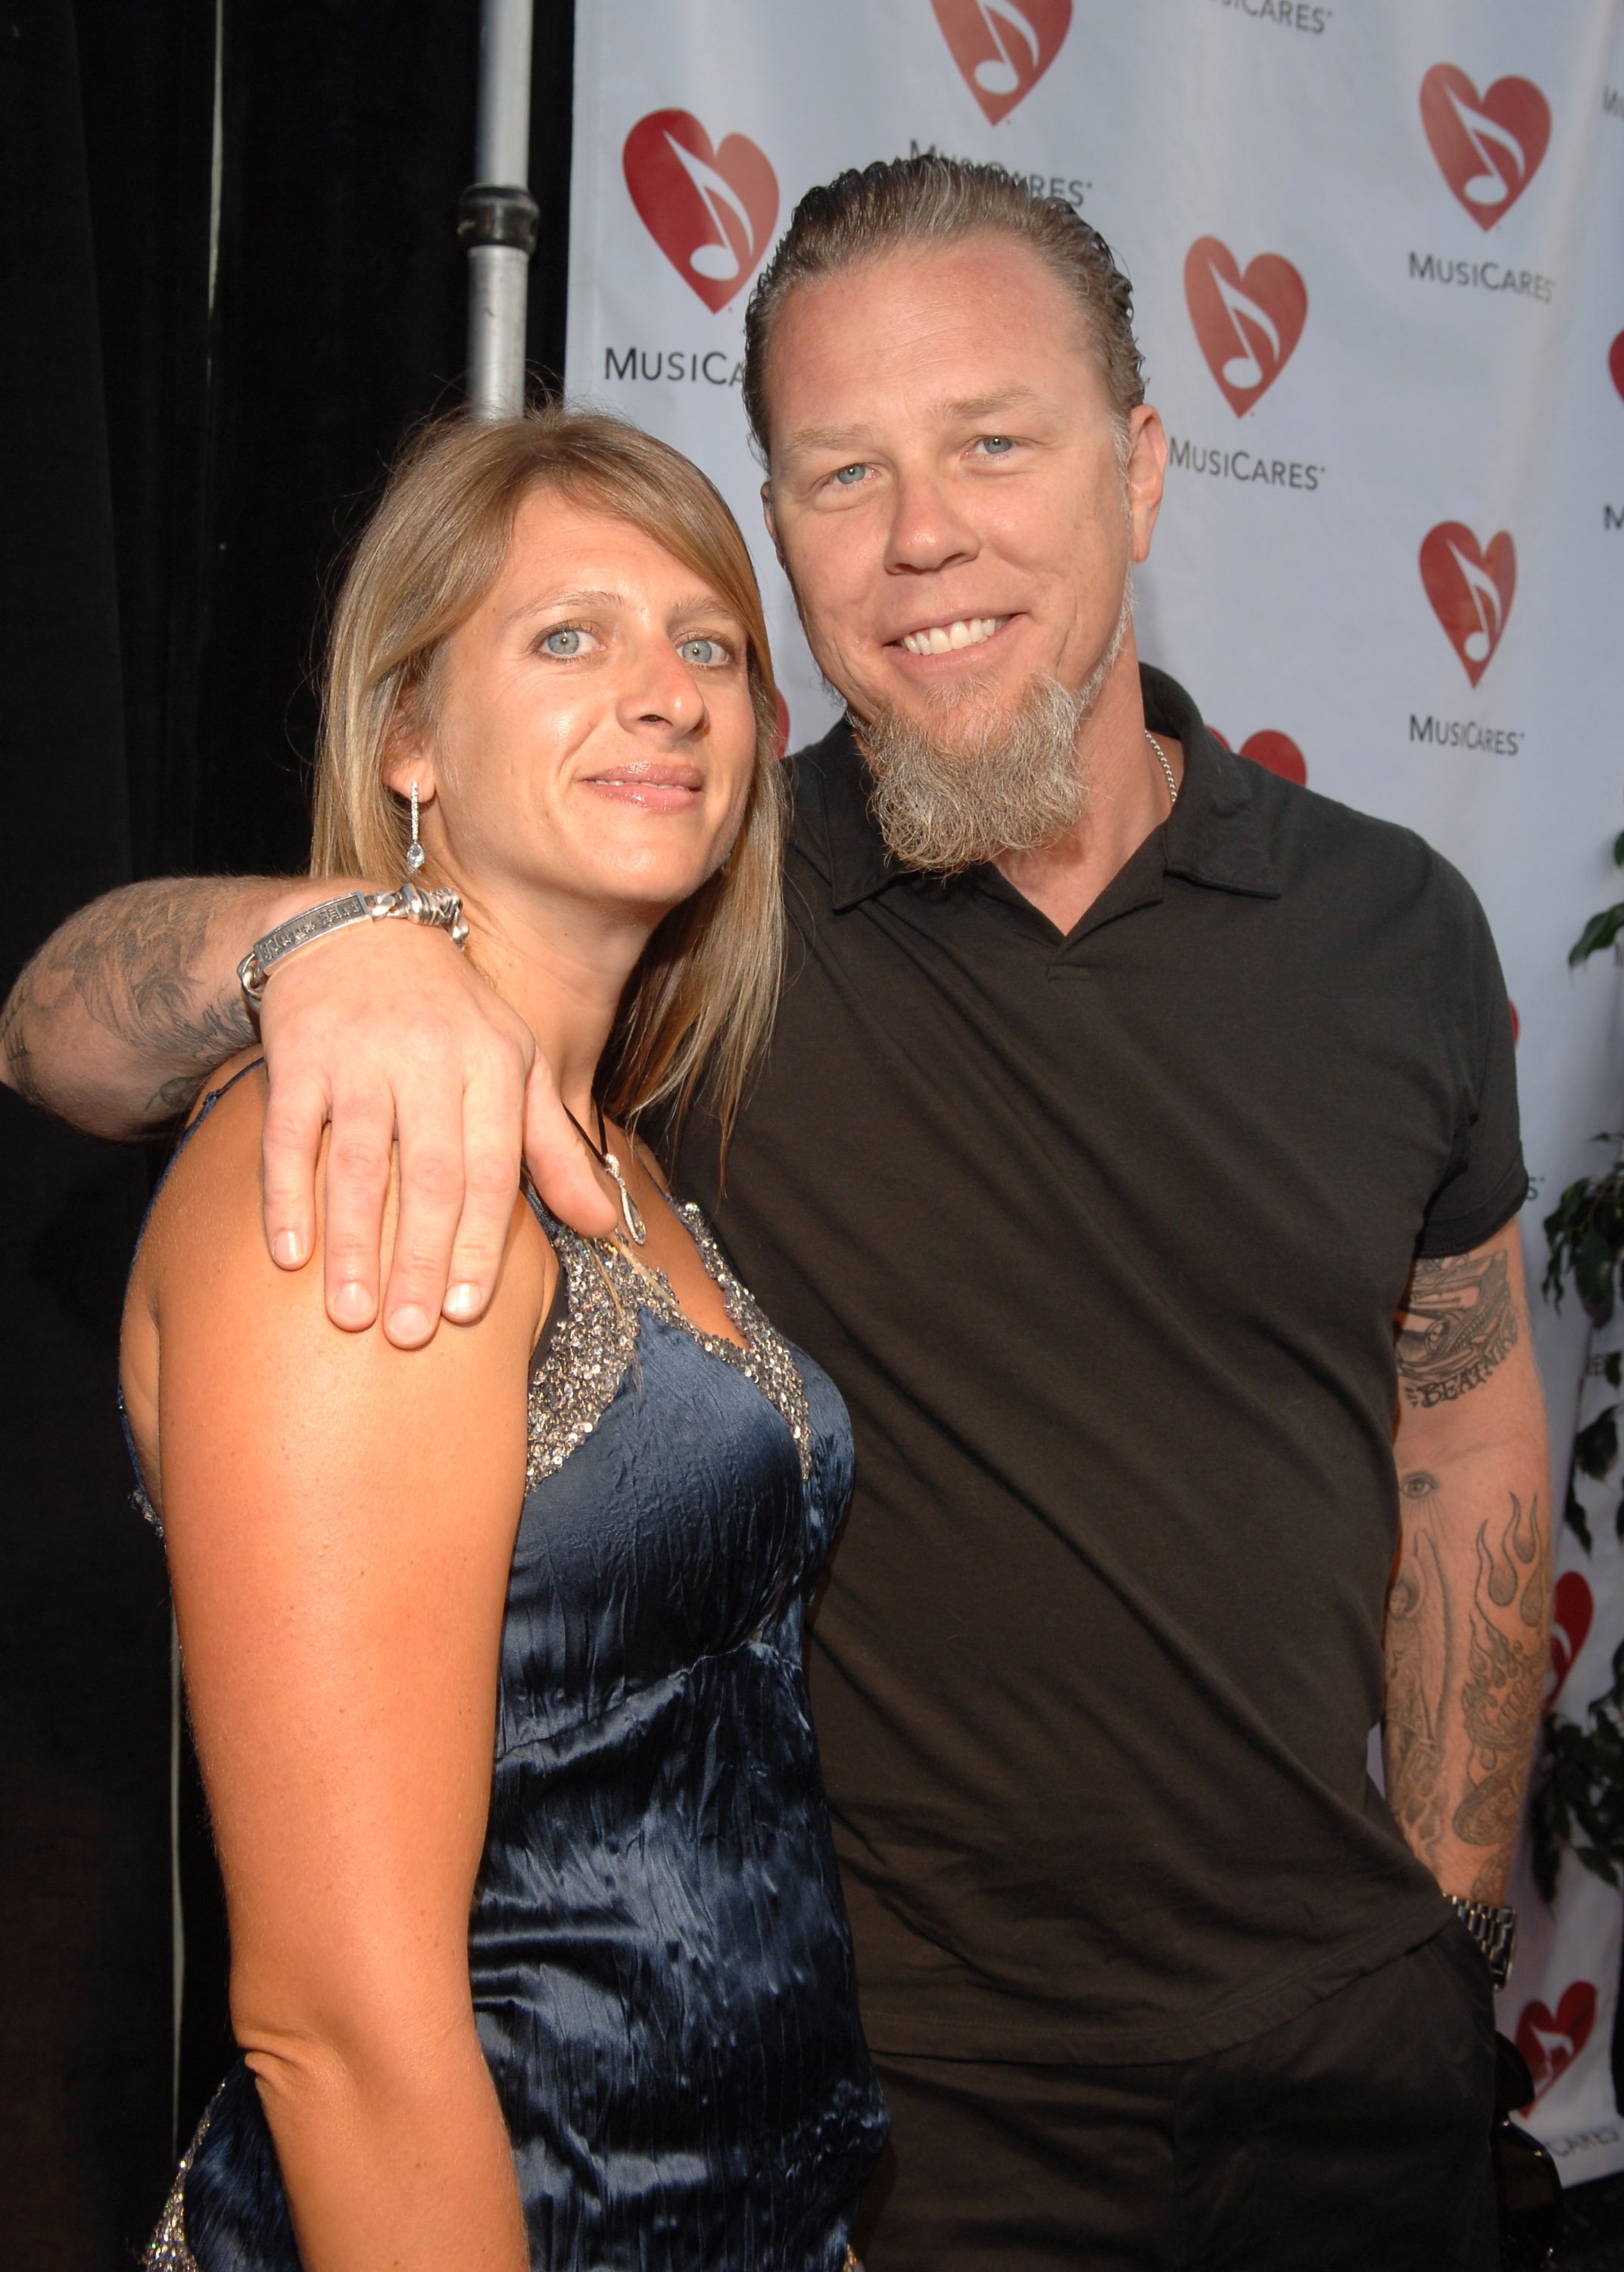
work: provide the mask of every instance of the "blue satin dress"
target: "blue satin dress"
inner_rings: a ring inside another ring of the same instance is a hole
[[[489,1822],[470,1922],[469,1958],[476,2022],[512,2141],[533,2265],[558,2272],[839,2272],[853,2212],[887,2130],[883,2104],[859,2026],[849,1935],[830,1839],[801,1657],[804,1607],[850,1492],[852,1449],[846,1411],[828,1377],[773,1333],[691,1210],[682,1210],[748,1348],[697,1331],[666,1285],[614,1249],[586,1244],[537,1208],[561,1262],[561,1287],[531,1375],[527,1484],[507,1591]],[[168,2272],[297,2272],[299,2262],[272,2146],[252,2079],[240,2065],[217,2095],[186,2157],[146,2261]]]

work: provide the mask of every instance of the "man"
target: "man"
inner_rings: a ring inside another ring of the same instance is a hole
[[[871,2035],[894,2113],[894,2157],[866,2220],[874,2272],[1039,2267],[1484,2268],[1496,2261],[1486,2164],[1492,2031],[1489,1969],[1440,1893],[1496,1931],[1545,1667],[1548,1555],[1545,1448],[1515,1225],[1523,1193],[1508,1006],[1485,923],[1466,886],[1423,844],[1232,759],[1173,682],[1137,664],[1129,590],[1160,508],[1167,444],[1143,393],[1126,283],[1087,225],[990,169],[921,158],[847,176],[804,200],[751,302],[746,398],[767,469],[765,509],[815,654],[853,720],[799,759],[788,893],[796,940],[771,1058],[718,1179],[714,1130],[689,1127],[677,1162],[770,1311],[832,1370],[854,1412],[860,1481],[812,1641],[813,1693]],[[556,1206],[592,1229],[610,1222],[525,1035],[440,938],[379,924],[292,955],[267,986],[267,1235],[290,1267],[313,1252],[312,1158],[332,1115],[324,1254],[334,1319],[361,1327],[376,1313],[377,1209],[398,1125],[404,1200],[385,1322],[409,1342],[449,1317],[479,1312],[512,1192],[521,1093],[532,1166]],[[161,1116],[243,1032],[231,970],[257,935],[327,887],[167,883],[115,895],[70,923],[19,983],[5,1024],[9,1078],[84,1125],[122,1134]],[[1391,1812],[1366,1775],[1367,1730],[1382,1719]]]

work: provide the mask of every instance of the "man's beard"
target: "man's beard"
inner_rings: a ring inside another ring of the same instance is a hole
[[[923,721],[886,707],[854,728],[872,775],[871,808],[888,850],[898,863],[914,870],[952,874],[1009,852],[1039,851],[1075,830],[1087,807],[1091,789],[1077,749],[1077,738],[1121,654],[1132,617],[1129,584],[1108,646],[1080,690],[1072,693],[1050,676],[1033,678],[1011,709],[995,706],[995,682],[962,679]]]

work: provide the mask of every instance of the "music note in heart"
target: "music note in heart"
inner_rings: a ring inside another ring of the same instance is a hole
[[[667,110],[648,115],[633,128],[623,148],[623,168],[629,191],[641,219],[674,266],[713,312],[726,307],[753,273],[771,238],[778,207],[778,187],[771,166],[759,147],[742,135],[729,135],[715,148],[701,123],[684,111]]]
[[[1614,385],[1620,397],[1624,399],[1624,331],[1621,331],[1612,341],[1608,355],[1608,366]]]
[[[965,82],[991,123],[997,123],[1031,91],[1054,60],[1067,35],[1071,18],[1071,0],[932,0],[935,13]]]
[[[1423,583],[1434,612],[1457,653],[1474,688],[1479,684],[1503,635],[1514,598],[1516,578],[1516,549],[1510,534],[1499,531],[1485,549],[1465,525],[1443,522],[1428,532],[1420,548],[1419,564]]]
[[[1550,109],[1541,91],[1526,78],[1507,78],[1495,82],[1481,97],[1467,74],[1450,64],[1438,64],[1427,72],[1419,90],[1422,121],[1433,153],[1452,192],[1481,228],[1490,229],[1511,209],[1533,179],[1548,146],[1551,130]]]
[[[1259,254],[1243,273],[1227,246],[1215,237],[1203,237],[1191,245],[1183,268],[1187,303],[1199,345],[1218,385],[1237,415],[1244,415],[1276,379],[1296,348],[1306,321],[1307,297],[1302,277],[1292,263],[1277,254]]]
[[[1594,1605],[1590,1588],[1582,1573],[1568,1570],[1557,1580],[1553,1595],[1550,1657],[1542,1709],[1548,1714],[1556,1702],[1574,1662],[1589,1634],[1593,1621]]]
[[[1535,1999],[1525,2006],[1516,2025],[1515,2041],[1527,2063],[1538,2096],[1573,2063],[1590,2037],[1597,2014],[1598,1996],[1594,1984],[1583,1980],[1569,1983],[1553,2012],[1542,2000]]]

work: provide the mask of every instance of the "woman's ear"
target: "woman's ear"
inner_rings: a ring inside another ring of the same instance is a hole
[[[386,786],[403,798],[408,797],[415,781],[421,803],[428,803],[435,795],[434,759],[428,736],[424,733],[410,696],[399,701],[388,729],[382,766],[382,777]]]

